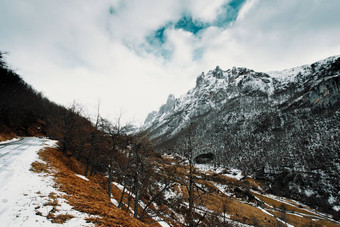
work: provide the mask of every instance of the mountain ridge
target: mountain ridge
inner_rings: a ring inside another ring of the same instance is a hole
[[[179,98],[169,97],[167,103],[161,107],[159,111],[150,114],[141,130],[146,136],[152,139],[159,151],[180,153],[184,154],[184,137],[188,135],[189,130],[193,140],[195,156],[210,153],[214,154],[214,164],[238,168],[247,174],[267,181],[271,190],[293,198],[330,210],[339,211],[330,207],[339,207],[339,198],[337,194],[340,188],[340,180],[337,174],[340,170],[338,149],[340,138],[340,56],[333,56],[309,65],[300,66],[289,69],[264,73],[241,67],[223,70],[219,67],[197,77],[196,86]]]
[[[282,90],[287,89],[292,83],[297,82],[306,81],[306,76],[310,73],[317,70],[333,61],[339,61],[340,55],[336,55],[314,63],[310,65],[304,65],[279,71],[272,71],[264,73],[241,67],[235,67],[223,71],[218,65],[214,70],[210,70],[207,74],[203,73],[196,78],[196,86],[188,91],[187,93],[177,98],[172,94],[169,95],[166,103],[160,107],[158,112],[154,111],[148,114],[142,127],[141,131],[144,131],[151,127],[151,123],[160,122],[163,118],[166,119],[174,112],[181,112],[189,101],[195,104],[201,104],[205,102],[204,104],[210,104],[210,107],[214,108],[216,103],[222,100],[234,98],[237,94],[237,92],[245,94],[255,92],[255,94],[249,94],[252,95],[267,95],[269,99],[274,95],[274,90],[278,93]],[[198,97],[202,99],[197,101],[198,94],[209,91],[212,92],[209,96],[212,102],[207,102],[207,100],[202,100],[207,97]],[[340,75],[336,75],[331,77],[321,78],[314,82],[319,83],[326,79],[331,79]],[[232,94],[227,97],[223,96],[220,92],[224,90]],[[183,119],[190,119],[191,112]],[[209,110],[201,110],[202,114]],[[196,105],[194,108],[201,107]],[[199,111],[196,115],[200,115]],[[151,138],[159,136],[151,136]],[[312,101],[315,102],[316,98]],[[297,88],[301,90],[298,86]]]

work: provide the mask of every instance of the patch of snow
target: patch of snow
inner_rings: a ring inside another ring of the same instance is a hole
[[[157,223],[159,224],[163,227],[169,227],[171,226],[164,221],[160,221],[160,222]]]
[[[121,190],[123,190],[124,186],[116,182],[111,182]],[[126,188],[126,190],[127,190],[127,189]]]
[[[234,194],[227,192],[228,187],[229,186],[216,183],[213,183],[216,188],[218,188],[219,191],[224,194],[228,196],[232,196]]]
[[[316,193],[314,191],[310,189],[307,189],[303,192],[305,192],[306,196],[310,197],[312,195]]]
[[[287,222],[284,222],[284,221],[278,218],[276,218],[278,221],[284,224],[288,227],[295,227]]]
[[[168,200],[177,196],[176,192],[175,192],[170,189],[169,189],[165,191],[164,193],[164,197],[167,201]]]
[[[111,198],[111,201],[117,208],[119,204],[118,202],[115,198]]]
[[[56,141],[40,138],[24,138],[23,140],[7,144],[0,147],[0,226],[93,226],[93,224],[88,224],[85,220],[89,215],[74,210],[70,205],[66,203],[65,199],[61,198],[64,194],[58,191],[53,187],[55,183],[50,175],[34,173],[29,170],[33,161],[40,161],[37,152],[41,149],[47,146],[56,144]],[[52,193],[56,194],[58,202],[57,211],[54,215],[64,214],[68,214],[76,217],[71,219],[62,225],[52,223],[45,217],[36,214],[39,213],[47,215],[53,207],[48,205],[49,197]]]
[[[287,212],[288,214],[293,215],[304,218],[304,216],[296,213],[294,212]]]
[[[13,138],[13,139],[0,142],[0,145],[6,144],[18,141],[22,138]]]
[[[196,164],[193,166],[203,172],[212,171],[218,174],[220,174],[227,177],[235,179],[240,180],[245,176],[242,175],[242,171],[237,169],[231,168],[233,169],[228,169],[220,167],[215,167],[209,164]],[[223,172],[229,172],[224,174],[223,173]]]
[[[193,166],[203,172],[212,171],[213,171],[213,167],[211,165],[205,164],[196,164]]]
[[[333,210],[338,211],[336,212],[340,211],[340,206],[333,206]]]
[[[84,176],[82,175],[76,174],[74,175],[84,180],[89,181],[89,179],[88,179]]]
[[[221,174],[230,178],[235,178],[233,179],[241,180],[243,178],[242,171],[237,169],[231,169],[231,174]]]
[[[256,207],[259,209],[263,212],[269,215],[274,217],[274,215],[264,209],[260,207]]]
[[[331,205],[332,204],[336,202],[336,198],[331,195],[328,199],[328,201]]]
[[[304,66],[300,66],[293,68],[287,69],[279,71],[274,71],[266,72],[269,76],[278,80],[282,82],[293,82],[298,74],[301,73],[302,73],[306,70],[305,69],[309,67],[308,65],[302,65]]]

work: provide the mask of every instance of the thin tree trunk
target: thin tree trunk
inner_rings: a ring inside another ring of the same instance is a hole
[[[123,201],[124,196],[126,187],[126,183],[124,181],[124,185],[121,196],[119,203],[118,208],[121,208]]]
[[[151,205],[153,201],[165,191],[169,186],[169,184],[167,184],[163,189],[152,198],[151,198],[144,208],[143,209],[141,213],[140,218],[142,220],[144,216],[144,212],[145,213],[147,208]]]
[[[134,204],[134,217],[137,218],[138,216],[138,212],[139,196],[139,187],[138,174],[135,178],[135,197],[134,201],[135,199]]]
[[[91,144],[88,156],[86,162],[86,167],[84,175],[86,177],[88,173],[90,165],[91,165],[91,161],[93,150],[93,149],[95,142],[95,134],[96,133],[92,132],[91,139]],[[95,128],[96,126],[96,130],[97,130],[98,118],[97,121]]]
[[[96,171],[94,165],[94,163],[92,163],[90,167],[91,167],[91,169],[90,176],[91,176],[95,175]]]
[[[91,158],[87,157],[86,162],[86,166],[84,176],[87,177],[89,171],[90,163],[90,159]]]
[[[112,162],[111,162],[109,167],[109,171],[108,175],[109,173],[108,184],[108,195],[111,200],[111,196],[112,184],[111,184],[113,176],[111,175],[113,175],[112,170]]]
[[[131,201],[132,197],[131,192],[129,192],[128,203],[127,210],[125,211],[129,212]]]

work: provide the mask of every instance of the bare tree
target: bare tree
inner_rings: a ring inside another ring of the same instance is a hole
[[[129,124],[122,125],[121,120],[121,114],[117,119],[115,124],[113,124],[107,120],[101,118],[100,123],[100,127],[104,133],[105,139],[106,137],[106,142],[108,165],[107,164],[108,172],[107,170],[108,176],[108,195],[110,199],[111,197],[112,186],[111,184],[113,179],[115,160],[115,154],[116,152],[126,148],[127,147],[126,134]]]
[[[86,166],[84,175],[85,177],[89,174],[88,173],[90,166],[93,166],[93,153],[95,148],[97,137],[99,132],[98,128],[99,130],[100,112],[100,102],[98,102],[96,120],[94,126],[94,128],[92,128],[91,133],[90,147],[86,158]]]
[[[74,145],[76,141],[75,140],[77,132],[76,133],[77,124],[82,112],[83,109],[84,108],[75,102],[73,102],[73,104],[68,108],[63,117],[62,130],[62,136],[61,140],[62,146],[62,151],[67,154],[67,151],[71,151],[72,146]]]

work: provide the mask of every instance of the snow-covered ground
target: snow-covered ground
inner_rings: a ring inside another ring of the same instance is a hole
[[[21,140],[19,139],[21,138],[13,138],[13,139],[5,141],[1,141],[0,144],[1,145],[7,144],[10,143],[17,141]]]
[[[203,172],[212,171],[218,174],[220,174],[227,177],[232,178],[239,180],[240,180],[244,177],[241,170],[236,169],[232,168],[233,169],[228,169],[221,167],[214,167],[213,165],[207,164],[195,164],[195,167],[201,171]]]
[[[68,214],[76,217],[63,224],[53,224],[45,216],[54,208],[46,203],[51,199],[51,195],[62,195],[62,193],[53,188],[54,182],[51,176],[44,174],[35,173],[30,171],[31,163],[35,161],[44,162],[38,159],[37,151],[45,147],[55,146],[56,142],[51,140],[39,138],[24,138],[19,141],[17,140],[0,144],[0,226],[87,226],[91,226],[84,221],[84,218],[89,216],[74,210],[68,205],[64,199],[58,198],[58,210],[54,215],[64,214]]]

